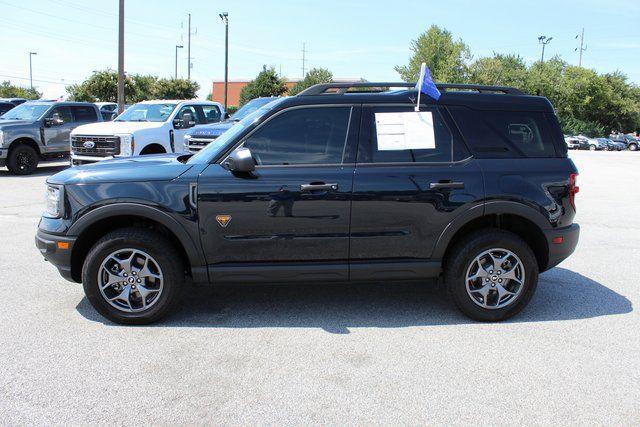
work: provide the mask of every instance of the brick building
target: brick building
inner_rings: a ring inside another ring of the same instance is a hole
[[[228,106],[238,106],[240,97],[241,90],[252,80],[250,79],[241,79],[239,80],[230,80],[228,83]],[[212,86],[212,100],[224,104],[224,80],[214,80]],[[300,79],[289,79],[285,82],[288,89],[289,89],[295,85]]]

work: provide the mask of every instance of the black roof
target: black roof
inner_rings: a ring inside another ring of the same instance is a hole
[[[356,82],[352,83],[336,83],[316,85],[311,87],[297,95],[284,100],[281,106],[287,106],[317,104],[399,104],[416,103],[418,94],[411,84],[405,82],[401,83],[369,83]],[[553,112],[553,108],[550,102],[544,97],[527,95],[517,89],[505,87],[474,85],[443,84],[438,86],[441,91],[441,98],[437,101],[423,94],[420,100],[422,105],[458,105],[476,109],[489,110],[508,110]],[[373,91],[362,92],[363,88],[373,88]],[[398,90],[386,90],[397,86]],[[375,91],[380,87],[384,91]]]

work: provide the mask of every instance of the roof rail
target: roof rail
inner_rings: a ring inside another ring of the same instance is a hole
[[[350,92],[354,93],[362,92],[373,93],[386,91],[391,87],[400,87],[411,88],[415,87],[415,83],[399,82],[351,82],[347,83],[342,82],[338,83],[329,83],[317,84],[306,89],[298,94],[298,96],[307,96],[337,94],[340,95]],[[523,91],[511,87],[467,84],[438,84],[435,86],[442,91],[450,89],[476,91],[480,93],[499,93],[515,95],[524,95]],[[355,89],[362,88],[369,88],[369,90],[364,91],[348,91],[353,88]]]

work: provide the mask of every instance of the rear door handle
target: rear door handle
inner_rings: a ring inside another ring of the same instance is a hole
[[[430,186],[431,189],[464,189],[464,182],[463,182],[442,181],[435,183],[431,183]]]
[[[338,191],[338,183],[331,183],[327,184],[323,183],[313,183],[311,184],[301,184],[300,188],[302,192],[323,191]]]

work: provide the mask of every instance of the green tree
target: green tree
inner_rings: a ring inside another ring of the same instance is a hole
[[[494,53],[493,57],[486,57],[480,58],[473,62],[469,67],[469,82],[472,83],[486,85],[493,85],[510,86],[518,88],[525,88],[527,81],[527,66],[523,58],[518,55],[504,55]]]
[[[193,99],[197,97],[197,92],[200,87],[198,83],[194,81],[183,79],[158,79],[155,83],[152,90],[153,99]]]
[[[316,84],[325,83],[329,83],[333,81],[333,74],[329,70],[322,68],[313,68],[305,75],[304,79],[298,82],[293,86],[289,92],[289,95],[295,95],[312,86]]]
[[[424,33],[420,34],[418,38],[411,43],[411,50],[413,54],[407,66],[395,66],[395,71],[399,73],[403,81],[414,82],[418,80],[421,65],[423,61],[428,66],[434,81],[450,83],[465,83],[468,79],[468,64],[471,59],[470,51],[467,45],[460,39],[456,41],[448,30],[433,25]]]
[[[262,71],[258,75],[258,76],[243,88],[240,94],[239,106],[243,105],[247,102],[255,98],[262,97],[282,96],[287,90],[284,79],[278,76],[278,75],[273,67],[268,68],[264,66]]]
[[[100,71],[94,71],[91,76],[81,83],[68,86],[69,99],[74,101],[95,102],[101,101],[110,102],[117,102],[117,72],[113,70],[108,69]],[[155,76],[134,74],[125,76],[125,102],[129,103],[133,103],[153,98],[153,90],[158,79]]]
[[[35,89],[22,87],[18,86],[12,85],[10,81],[3,81],[0,85],[0,98],[18,98],[33,99],[37,99],[41,98],[42,94]]]

